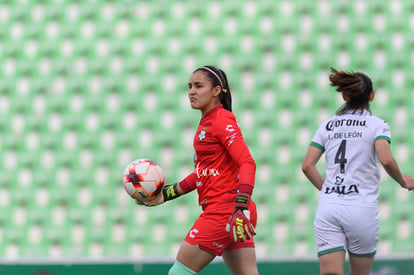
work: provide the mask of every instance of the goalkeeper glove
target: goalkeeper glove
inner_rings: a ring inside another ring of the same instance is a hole
[[[236,202],[235,209],[226,226],[226,231],[229,232],[231,238],[236,242],[238,241],[243,242],[252,238],[252,235],[256,235],[253,225],[250,220],[250,212],[248,209],[250,199],[250,195],[242,193],[244,194],[237,194],[236,198]]]

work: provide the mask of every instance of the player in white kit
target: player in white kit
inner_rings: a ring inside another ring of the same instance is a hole
[[[337,111],[336,115],[321,124],[313,138],[302,164],[302,169],[305,175],[320,192],[319,201],[314,222],[316,243],[320,266],[320,274],[326,275],[330,274],[344,275],[345,254],[348,250],[350,262],[350,274],[355,275],[368,275],[372,265],[378,241],[379,217],[378,203],[380,174],[378,160],[389,175],[404,188],[410,190],[414,189],[414,182],[413,177],[402,175],[397,163],[390,150],[391,134],[388,124],[370,113],[369,103],[374,97],[371,79],[363,73],[358,73],[339,71],[331,68],[330,81],[332,86],[336,87],[336,91],[342,93],[345,104]],[[324,152],[326,161],[325,173],[327,177],[323,178],[316,166]]]

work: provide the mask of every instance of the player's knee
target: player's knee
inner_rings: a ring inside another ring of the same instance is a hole
[[[177,261],[175,261],[175,262],[171,268],[170,269],[168,275],[194,275],[198,273],[194,271]]]

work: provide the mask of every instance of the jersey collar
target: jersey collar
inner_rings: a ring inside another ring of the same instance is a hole
[[[223,105],[221,104],[220,104],[209,111],[203,116],[201,120],[208,119],[206,118],[210,117],[219,110],[222,109],[223,109]]]
[[[364,109],[364,111],[363,109],[361,113],[361,110],[349,110],[344,113],[344,114],[349,115],[353,115],[366,116],[370,116],[372,115],[370,111],[366,109]]]

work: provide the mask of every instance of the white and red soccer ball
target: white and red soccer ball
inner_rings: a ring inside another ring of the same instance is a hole
[[[161,192],[164,186],[165,182],[165,175],[163,169],[155,162],[149,159],[138,159],[128,164],[124,171],[123,176],[123,181],[124,187],[127,193],[133,198],[140,201],[146,201],[150,200],[155,196]]]

